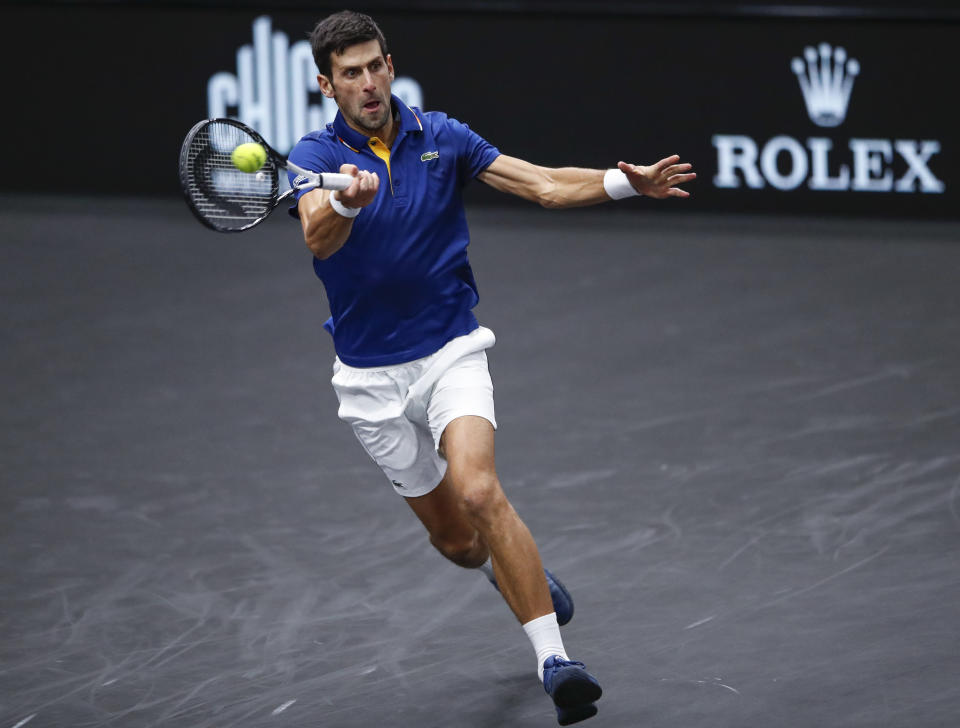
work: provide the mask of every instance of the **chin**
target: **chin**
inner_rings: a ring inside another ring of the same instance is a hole
[[[380,129],[385,125],[387,120],[389,117],[389,111],[383,113],[377,118],[361,118],[357,120],[359,125],[363,128],[369,131],[374,132]]]

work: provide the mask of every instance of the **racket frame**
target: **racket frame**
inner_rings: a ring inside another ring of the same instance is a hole
[[[246,231],[264,221],[279,204],[298,191],[305,191],[316,188],[335,190],[345,190],[354,181],[352,176],[339,173],[320,173],[305,169],[291,162],[284,156],[271,147],[258,132],[242,122],[228,118],[212,118],[199,121],[188,132],[181,147],[179,162],[179,177],[181,188],[188,206],[196,218],[205,226],[218,232],[234,233]],[[217,226],[203,215],[196,206],[189,192],[188,170],[189,166],[189,151],[195,137],[205,128],[215,123],[227,124],[234,127],[246,134],[256,143],[260,144],[277,171],[277,177],[271,189],[272,197],[265,213],[251,222],[237,228],[226,228]],[[291,188],[279,195],[279,173],[286,170],[294,172],[298,175]]]

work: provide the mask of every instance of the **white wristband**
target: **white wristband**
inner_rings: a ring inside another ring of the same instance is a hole
[[[347,218],[353,218],[358,215],[362,208],[352,208],[344,205],[334,196],[333,191],[329,196],[331,207],[340,215]]]
[[[624,172],[619,169],[610,169],[606,171],[603,181],[603,187],[610,198],[617,200],[633,196],[640,195],[630,183]]]

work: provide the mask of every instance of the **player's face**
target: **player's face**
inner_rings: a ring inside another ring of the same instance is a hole
[[[335,99],[341,111],[350,125],[365,133],[372,135],[382,130],[391,119],[391,83],[394,77],[391,57],[382,55],[379,43],[374,40],[347,47],[342,54],[332,53],[331,58],[331,79],[321,74],[318,78],[322,92],[327,96]]]

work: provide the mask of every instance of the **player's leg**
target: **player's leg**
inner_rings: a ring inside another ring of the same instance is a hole
[[[407,419],[400,378],[416,379],[422,367],[413,364],[407,372],[393,368],[388,371],[354,369],[337,363],[332,383],[340,401],[339,417],[350,424],[369,455],[378,463],[398,494],[403,495],[431,533],[431,540],[449,559],[464,566],[482,566],[489,552],[494,551],[492,562],[502,583],[500,588],[534,646],[545,689],[555,702],[559,721],[563,725],[587,718],[597,711],[592,702],[600,696],[599,687],[580,664],[567,660],[550,597],[558,583],[552,577],[549,591],[532,537],[503,494],[493,463],[493,392],[483,351],[460,358],[439,377],[427,398],[426,421]],[[564,602],[572,616],[572,604],[561,584],[552,600]],[[452,466],[438,455],[437,449],[442,443],[448,462],[452,456]],[[382,416],[393,408],[397,414],[391,418]],[[487,548],[491,538],[497,542],[496,549]],[[525,622],[525,616],[542,615]]]
[[[450,482],[449,469],[439,485],[427,494],[417,497],[404,497],[407,503],[422,522],[428,532],[431,543],[442,555],[461,567],[479,569],[499,591],[489,550],[480,534],[467,518],[460,498]],[[559,625],[566,625],[574,614],[574,602],[562,582],[545,569],[544,573],[549,587],[552,604]]]
[[[427,494],[419,497],[408,497],[404,499],[426,528],[432,545],[445,557],[459,566],[472,569],[481,567],[489,559],[489,550],[478,532],[465,517],[459,498],[449,482],[449,474],[446,474],[437,487]]]
[[[490,550],[500,590],[530,639],[537,654],[538,673],[555,705],[560,725],[569,725],[593,716],[598,711],[594,703],[602,694],[599,684],[584,668],[583,663],[571,661],[565,652],[551,598],[538,550],[530,532],[506,497],[496,473],[494,453],[494,429],[492,423],[483,417],[465,416],[452,420],[444,429],[440,442],[449,466],[445,479],[454,498],[458,499],[464,516]]]
[[[475,538],[473,534],[482,542],[487,543],[468,518],[463,499],[451,482],[452,472],[444,456],[444,436],[449,424],[462,417],[473,416],[487,423],[483,427],[496,428],[493,387],[484,350],[470,350],[449,363],[420,403],[425,408],[426,422],[433,438],[434,448],[441,452],[435,457],[445,475],[434,498],[424,498],[421,503],[411,504],[431,533],[431,538],[442,552],[451,551],[455,553],[464,549],[464,542]],[[572,619],[574,612],[574,601],[562,583],[548,571],[544,572],[558,624],[565,625]],[[497,589],[501,589],[495,574],[495,560],[491,558],[479,568]],[[492,477],[487,479],[496,484],[499,497],[506,502],[492,463],[492,433],[489,441],[490,463],[486,468]],[[466,346],[476,337],[474,333],[451,342],[450,347]],[[492,340],[492,332],[478,328],[479,333],[488,333],[487,340]],[[454,537],[438,537],[440,529]],[[479,475],[478,484],[483,484],[484,476]],[[526,530],[514,512],[513,517]],[[444,548],[445,541],[451,548]]]
[[[522,545],[518,553],[511,551],[505,559],[492,559],[498,587],[521,622],[529,621],[530,607],[515,607],[517,590],[513,585],[518,563],[533,574],[532,584],[540,597],[539,590],[546,582],[536,547],[529,532],[505,497],[496,474],[493,459],[493,427],[487,420],[479,417],[460,417],[445,428],[441,443],[445,453],[448,440],[462,436],[469,442],[472,437],[470,430],[476,428],[483,434],[476,444],[488,451],[485,455],[469,452],[462,448],[463,455],[476,463],[471,466],[461,465],[459,453],[454,467],[449,466],[440,484],[428,494],[405,500],[427,529],[431,542],[445,557],[464,568],[478,568],[487,560],[490,550],[472,514],[480,517],[482,525],[489,521],[495,522],[495,533],[504,532]],[[519,590],[521,602],[538,604],[542,615],[553,611],[552,599],[535,599],[528,588]],[[453,484],[454,473],[461,473],[459,482],[469,482],[471,486],[465,490]],[[523,554],[532,555],[528,565],[523,562]],[[451,426],[455,434],[448,436]],[[488,509],[492,513],[483,517]]]
[[[554,611],[538,550],[528,529],[505,496],[496,472],[494,456],[494,428],[484,417],[464,416],[454,420],[447,425],[441,438],[441,446],[448,463],[446,478],[452,497],[457,500],[464,518],[477,532],[490,551],[498,586],[509,606],[523,625]]]

